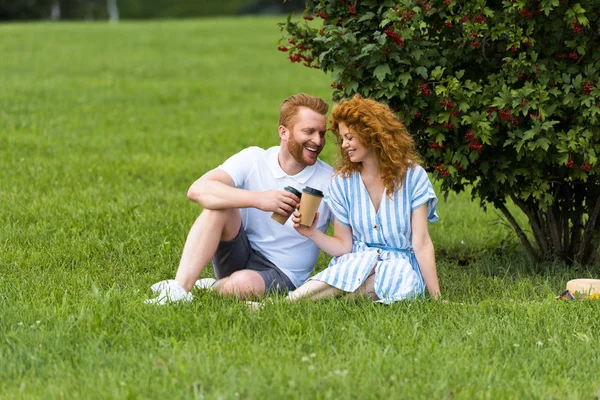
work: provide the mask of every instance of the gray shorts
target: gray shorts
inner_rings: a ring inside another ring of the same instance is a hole
[[[248,240],[246,233],[242,227],[237,236],[231,241],[221,241],[212,260],[213,271],[218,280],[219,279],[226,277],[237,271],[246,269],[254,271],[261,275],[265,283],[266,293],[277,292],[285,293],[291,290],[295,290],[295,287],[288,277],[275,265],[259,252],[252,249]]]

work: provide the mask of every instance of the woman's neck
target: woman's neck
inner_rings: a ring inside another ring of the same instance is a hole
[[[380,179],[381,175],[379,169],[379,164],[373,159],[368,159],[363,161],[361,167],[360,172],[363,179],[366,178],[369,180],[373,180]]]

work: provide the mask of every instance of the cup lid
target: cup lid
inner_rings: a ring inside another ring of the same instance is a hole
[[[286,186],[285,188],[284,186],[284,190],[289,192],[295,195],[300,198],[302,194],[302,193],[295,188],[290,186]]]
[[[319,197],[324,197],[324,196],[323,192],[317,189],[306,186],[307,187],[304,187],[302,191],[311,195]]]

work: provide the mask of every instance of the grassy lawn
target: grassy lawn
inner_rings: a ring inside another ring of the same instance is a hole
[[[173,277],[188,229],[201,209],[184,197],[189,186],[197,177],[248,145],[267,147],[277,144],[278,105],[285,97],[301,91],[331,99],[328,77],[321,72],[292,64],[277,49],[277,18],[106,24],[0,24],[0,398],[141,398],[253,398],[357,398],[489,398],[592,399],[600,396],[600,301],[558,302],[554,298],[571,278],[600,276],[600,265],[586,270],[533,264],[523,254],[514,235],[493,208],[484,213],[468,194],[440,196],[440,222],[429,226],[436,249],[441,287],[449,305],[426,300],[383,306],[357,299],[287,304],[279,299],[253,314],[241,302],[198,290],[192,303],[158,308],[142,304],[153,282]],[[330,142],[322,158],[334,162],[334,147]],[[329,258],[321,256],[317,269],[326,267]]]

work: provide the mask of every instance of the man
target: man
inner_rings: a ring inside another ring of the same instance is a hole
[[[204,208],[189,232],[175,279],[159,282],[151,287],[158,296],[145,302],[153,304],[192,299],[190,291],[195,285],[200,288],[210,287],[223,295],[235,295],[242,299],[263,295],[271,291],[284,291],[293,290],[307,279],[316,262],[319,249],[310,241],[296,232],[290,219],[284,226],[271,219],[272,212],[287,216],[292,213],[299,202],[299,198],[282,188],[290,185],[300,191],[307,186],[326,192],[333,172],[332,168],[317,157],[325,145],[327,103],[321,99],[304,94],[296,94],[285,100],[280,106],[279,134],[280,145],[265,150],[258,147],[249,147],[231,157],[218,167],[206,173],[191,185],[187,197]],[[329,224],[329,211],[323,201],[319,208],[320,215],[318,229],[324,232]],[[216,282],[210,278],[196,281],[211,258]]]

